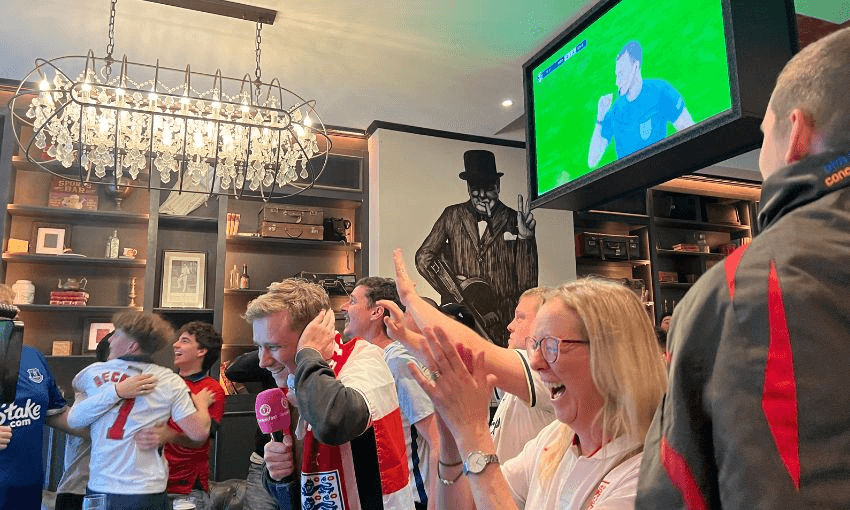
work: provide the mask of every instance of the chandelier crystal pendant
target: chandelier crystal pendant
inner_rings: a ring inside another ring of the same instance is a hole
[[[49,60],[36,59],[36,68],[26,76],[9,102],[16,139],[28,161],[53,174],[87,183],[157,189],[235,196],[259,196],[266,200],[295,195],[311,188],[324,170],[332,143],[312,101],[308,100],[281,86],[276,77],[268,83],[261,82],[260,53],[262,23],[257,20],[255,80],[247,74],[241,79],[223,77],[219,71],[212,75],[167,67],[129,62],[126,56],[119,62],[112,57],[116,0],[112,0],[106,58],[97,58],[91,49],[86,56],[64,56]],[[31,126],[32,136],[22,136],[24,126]],[[211,87],[199,92],[199,84]]]

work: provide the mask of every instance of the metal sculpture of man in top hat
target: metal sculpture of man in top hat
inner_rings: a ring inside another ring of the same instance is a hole
[[[469,150],[464,153],[464,171],[458,176],[467,182],[470,200],[445,209],[416,253],[415,261],[418,272],[441,294],[443,302],[460,302],[472,310],[480,329],[496,343],[503,346],[507,345],[507,328],[520,295],[524,290],[537,286],[538,271],[536,242],[534,232],[536,222],[520,194],[518,198],[518,212],[499,201],[501,171],[497,173],[494,153],[484,150]]]

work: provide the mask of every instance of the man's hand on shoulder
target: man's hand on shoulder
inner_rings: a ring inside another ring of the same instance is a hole
[[[215,400],[215,395],[209,388],[205,388],[197,393],[191,393],[191,397],[197,409],[208,409],[212,405]]]
[[[142,374],[133,376],[116,383],[116,393],[119,398],[126,399],[133,398],[148,394],[153,391],[157,383],[157,379],[153,374]]]

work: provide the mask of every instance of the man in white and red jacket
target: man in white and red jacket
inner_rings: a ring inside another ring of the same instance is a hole
[[[334,331],[334,316],[326,292],[317,285],[293,279],[271,284],[268,292],[249,303],[244,318],[252,324],[255,345],[259,346],[260,366],[270,371],[279,386],[287,390],[293,416],[297,416],[294,438],[289,434],[280,442],[271,441],[265,446],[264,457],[267,468],[265,487],[283,509],[332,508],[390,510],[413,510],[413,504],[401,417],[393,378],[380,348],[358,338],[342,344],[340,335]]]

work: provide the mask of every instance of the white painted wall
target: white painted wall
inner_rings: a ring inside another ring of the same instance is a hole
[[[377,129],[369,139],[369,181],[370,185],[369,266],[371,275],[390,277],[394,275],[392,253],[396,247],[403,248],[408,265],[421,293],[434,298],[439,297],[413,267],[414,254],[446,206],[469,200],[466,183],[457,176],[463,169],[463,152],[472,149],[487,149],[495,154],[497,170],[505,174],[501,179],[500,200],[516,210],[518,194],[527,195],[526,153],[524,149],[468,142],[383,129]],[[572,212],[539,209],[533,211],[537,222],[536,232],[539,262],[539,284],[554,285],[575,279],[575,259]]]

